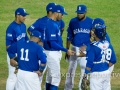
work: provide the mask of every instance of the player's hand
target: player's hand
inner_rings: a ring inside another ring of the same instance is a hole
[[[35,72],[38,74],[38,77],[42,76],[42,74],[39,70]]]
[[[68,50],[67,53],[69,55],[74,55],[76,53],[74,51],[70,50]]]
[[[10,59],[10,65],[14,67],[18,65],[18,64],[14,59]]]

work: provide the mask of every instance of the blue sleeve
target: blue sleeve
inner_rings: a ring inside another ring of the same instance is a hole
[[[67,30],[67,40],[70,40],[70,42],[73,38],[73,34],[74,36],[72,29],[72,23],[71,25],[72,22],[70,20],[69,26]]]
[[[110,38],[107,32],[106,34],[106,39],[110,44]]]
[[[43,51],[42,47],[41,46],[38,50],[38,54],[37,52],[38,56],[38,58],[41,62],[41,64],[46,64],[47,60],[46,59],[46,55]]]
[[[13,39],[12,28],[8,27],[6,31],[6,46],[11,45],[13,41]]]
[[[95,53],[93,48],[92,46],[88,52],[87,51],[86,58],[87,62],[86,67],[92,68],[95,57]]]
[[[8,49],[7,47],[7,50],[8,54],[10,58],[10,59],[16,56],[17,50],[17,43],[12,44]]]
[[[58,42],[55,41],[50,41],[50,43],[51,47],[57,50],[61,50],[65,52],[69,51],[67,49],[63,47],[56,43]]]
[[[38,31],[39,27],[39,19],[35,21],[28,29],[31,33],[32,31],[37,29]]]
[[[110,62],[114,64],[116,63],[116,55],[112,46],[113,45],[110,46],[112,51]]]

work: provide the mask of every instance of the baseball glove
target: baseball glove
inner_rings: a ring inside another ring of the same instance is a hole
[[[85,77],[82,79],[81,88],[83,90],[88,90],[88,87],[90,83],[88,79]]]

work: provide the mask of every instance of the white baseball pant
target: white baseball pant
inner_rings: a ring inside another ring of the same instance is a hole
[[[10,59],[7,53],[7,57],[8,69],[9,73],[8,71],[8,76],[6,84],[6,90],[14,90],[17,78],[16,74],[14,74],[15,68],[16,67],[11,66],[10,63]]]
[[[74,86],[74,81],[75,73],[77,65],[78,63],[80,65],[81,71],[79,85],[78,84],[79,90],[81,90],[81,84],[82,80],[85,70],[86,64],[87,62],[86,57],[78,57],[75,55],[71,56],[70,55],[69,61],[69,65],[67,74],[73,74],[69,77],[66,77],[65,86],[64,90],[72,90],[72,89]],[[76,52],[76,47],[74,46],[72,46],[72,50]]]
[[[18,69],[17,77],[17,81],[15,86],[15,90],[41,90],[41,87],[39,79],[38,74],[34,72],[25,71],[20,69]]]
[[[111,90],[110,81],[110,71],[109,70],[105,70],[107,71],[97,72],[90,73],[90,90]]]
[[[46,83],[47,83],[51,84],[55,86],[59,86],[61,78],[60,67],[60,62],[62,55],[61,51],[49,51],[45,50],[45,54],[47,55],[47,70],[46,79]]]

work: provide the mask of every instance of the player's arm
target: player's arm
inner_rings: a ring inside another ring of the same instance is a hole
[[[39,70],[35,73],[37,73],[39,77],[43,74],[42,73],[46,67],[47,60],[46,59],[46,55],[43,51],[43,48],[40,46],[37,53],[38,57],[38,60],[42,61],[41,62],[40,67],[39,65]]]
[[[92,68],[95,56],[95,53],[93,48],[91,47],[89,51],[87,52],[86,57],[87,62],[86,65],[85,72],[84,76],[85,76],[90,73],[91,69]]]
[[[39,19],[37,20],[29,27],[28,27],[27,31],[30,36],[32,31],[37,29],[38,30],[40,26],[39,23]]]
[[[87,77],[90,72],[93,65],[94,57],[95,56],[94,51],[95,50],[91,49],[87,52],[86,57],[87,62],[84,74],[81,85],[81,87],[83,90],[87,88],[88,87],[90,83]]]
[[[10,58],[10,62],[11,66],[15,66],[14,67],[19,64],[17,64],[18,61],[16,56],[17,50],[17,43],[15,43],[13,44],[9,47],[7,49],[8,54]]]
[[[117,60],[116,59],[116,55],[113,47],[111,46],[113,45],[110,45],[111,49],[111,57],[109,63],[109,67],[110,67],[114,64],[115,64]]]
[[[54,40],[55,41],[51,40],[50,43],[51,47],[57,50],[60,50],[65,52],[69,55],[74,55],[74,51],[67,49],[60,45]]]
[[[12,45],[13,41],[13,37],[11,28],[8,28],[6,31],[6,49]]]

